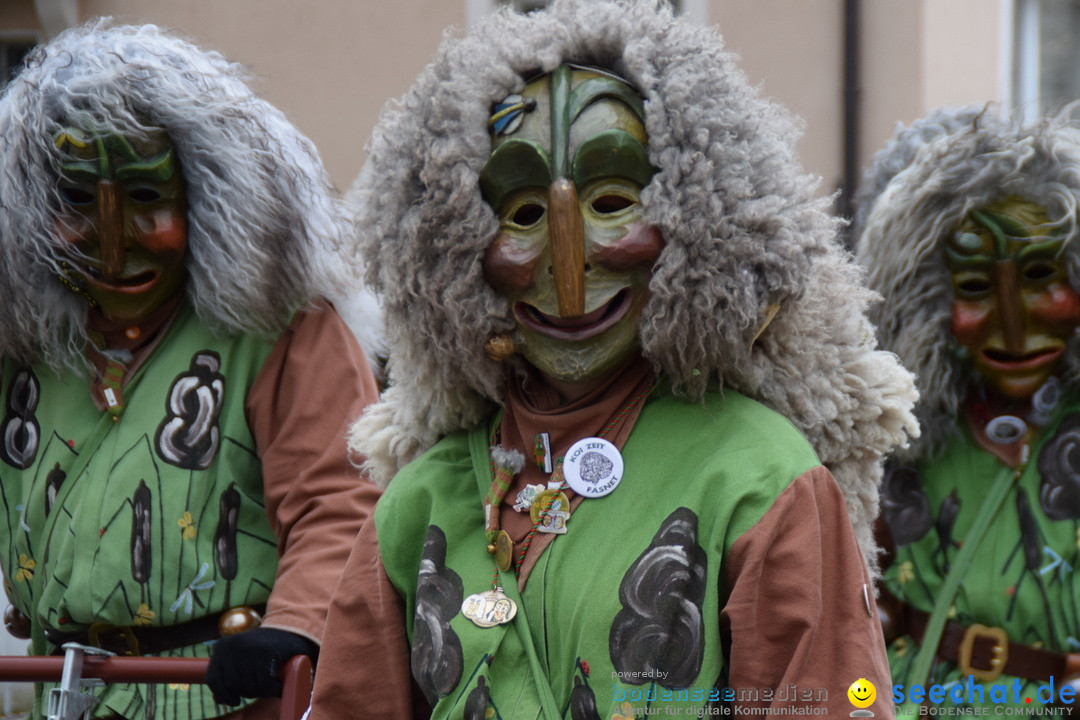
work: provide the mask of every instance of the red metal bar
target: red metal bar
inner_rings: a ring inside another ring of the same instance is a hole
[[[84,658],[82,676],[101,679],[107,682],[177,683],[201,683],[205,681],[205,674],[209,660],[205,658],[168,658],[114,657],[102,658],[87,654]],[[27,682],[60,681],[64,663],[64,657],[25,656],[0,656],[0,680],[7,681]]]
[[[300,720],[310,703],[313,684],[313,666],[310,658],[305,655],[297,655],[290,659],[283,670],[283,690],[280,716],[281,720]]]
[[[83,663],[82,677],[98,678],[107,682],[179,683],[202,684],[209,660],[205,658],[115,657],[104,658],[86,654]],[[280,720],[299,720],[308,707],[312,686],[312,666],[310,658],[300,655],[291,659],[282,670],[283,692]],[[0,656],[0,681],[15,682],[57,682],[62,677],[64,657],[38,656]]]

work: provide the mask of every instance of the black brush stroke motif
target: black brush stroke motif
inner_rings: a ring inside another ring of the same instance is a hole
[[[570,695],[570,710],[571,720],[600,720],[596,704],[595,695],[589,686],[582,683],[580,677],[574,676],[574,685]]]
[[[660,685],[670,688],[690,687],[699,674],[704,654],[704,626],[702,607],[706,589],[707,557],[697,540],[697,515],[687,508],[681,506],[666,518],[650,545],[631,566],[620,583],[619,596],[623,608],[615,617],[609,636],[609,652],[614,668],[623,673],[627,683],[644,684],[654,677]]]
[[[66,478],[66,473],[57,461],[54,466],[48,473],[46,477],[45,508],[45,514],[46,518],[50,514],[60,490]]]
[[[469,694],[466,700],[463,716],[464,720],[485,720],[490,698],[490,690],[486,685],[484,676],[480,675],[477,680],[477,685]]]
[[[1016,493],[1016,502],[1025,569],[1036,576],[1042,563],[1044,541],[1026,493],[1022,488],[1017,488]]]
[[[444,533],[438,526],[430,525],[426,534],[417,583],[411,662],[411,672],[431,705],[450,693],[460,682],[463,671],[463,653],[460,640],[448,623],[460,611],[463,600],[463,586],[460,576],[445,566],[447,541]]]
[[[40,434],[40,427],[35,415],[40,398],[40,382],[29,368],[23,368],[16,373],[9,386],[5,406],[5,416],[0,426],[0,460],[17,469],[25,470],[33,464],[39,446]]]
[[[1065,418],[1054,437],[1048,442],[1039,454],[1038,467],[1042,482],[1039,495],[1039,504],[1046,516],[1053,520],[1068,520],[1080,518],[1080,414],[1074,413]]]
[[[1043,604],[1043,610],[1048,629],[1048,637],[1058,637],[1055,625],[1049,596],[1045,584],[1039,571],[1042,564],[1043,552],[1045,541],[1033,511],[1025,490],[1019,487],[1016,491],[1016,502],[1025,570],[1031,576],[1039,591]],[[1016,592],[1013,596],[1015,602]]]
[[[221,577],[228,582],[236,577],[238,570],[238,551],[237,546],[238,518],[241,501],[241,495],[234,485],[230,485],[222,494],[219,501],[219,520],[214,541],[215,561]]]
[[[144,585],[150,577],[152,563],[151,542],[152,519],[151,508],[152,494],[145,481],[141,480],[132,498],[132,526],[131,547],[132,575],[136,582]]]
[[[212,462],[220,444],[218,420],[225,393],[225,378],[219,371],[221,363],[218,353],[203,350],[193,355],[188,372],[178,375],[171,385],[166,398],[166,416],[159,425],[155,437],[155,448],[162,460],[177,467],[190,470],[206,470]]]
[[[889,463],[886,467],[882,484],[882,513],[888,525],[895,543],[899,546],[910,544],[922,538],[933,526],[928,499],[924,491],[920,475],[915,467]]]
[[[958,543],[954,542],[953,533],[955,523],[961,509],[961,502],[957,492],[954,488],[951,493],[942,500],[934,526],[939,539],[938,550],[942,555],[942,567],[947,571],[950,563],[948,555],[950,548],[958,547]]]

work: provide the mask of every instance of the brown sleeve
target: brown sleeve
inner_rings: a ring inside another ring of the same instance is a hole
[[[272,528],[278,538],[279,565],[263,624],[297,633],[318,642],[322,639],[327,607],[357,533],[368,518],[380,493],[349,461],[345,433],[364,407],[377,399],[377,388],[371,369],[351,333],[333,309],[325,305],[313,311],[299,313],[271,351],[248,395],[246,410],[263,469],[266,509]]]
[[[413,716],[413,695],[403,602],[388,578],[381,560],[375,522],[365,524],[357,538],[329,611],[326,638],[323,644],[316,676],[310,720],[344,720],[350,718],[378,718],[382,720],[410,720]],[[423,713],[423,702],[417,704],[418,717]]]
[[[871,709],[877,718],[892,718],[891,683],[885,647],[868,574],[849,521],[842,493],[828,470],[819,466],[796,479],[778,498],[758,523],[736,540],[729,552],[725,574],[730,596],[721,613],[721,630],[729,652],[729,685],[747,699],[756,690],[773,689],[773,701],[737,702],[737,706],[789,706],[792,685],[801,699],[805,690],[824,700],[798,704],[829,708],[828,715],[847,715],[855,709],[846,695],[850,685],[861,678],[871,681],[878,695]]]

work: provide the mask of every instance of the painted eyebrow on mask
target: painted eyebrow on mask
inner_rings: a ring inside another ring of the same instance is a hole
[[[646,149],[638,140],[625,130],[614,128],[599,133],[588,140],[581,145],[574,160],[572,178],[576,186],[580,188],[595,178],[604,177],[618,177],[632,181],[643,187],[650,181],[655,171],[648,160]]]
[[[543,147],[536,142],[519,138],[506,141],[494,150],[481,172],[479,179],[483,198],[493,208],[498,209],[506,197],[514,191],[529,187],[546,189],[553,180],[549,156]]]

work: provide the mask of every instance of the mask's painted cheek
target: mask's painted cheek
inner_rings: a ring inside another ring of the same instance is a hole
[[[658,228],[648,224],[638,222],[626,226],[624,235],[616,240],[606,243],[596,242],[590,250],[589,260],[613,272],[624,272],[640,267],[651,268],[658,258],[664,246],[664,240]]]
[[[162,208],[149,213],[135,215],[134,222],[137,234],[136,239],[139,245],[151,253],[156,254],[183,255],[187,246],[187,226],[185,213],[169,208]]]
[[[1080,295],[1065,283],[1053,283],[1042,291],[1032,296],[1028,303],[1032,319],[1044,327],[1066,338],[1076,326],[1080,324]]]
[[[993,300],[970,301],[966,300],[956,300],[953,305],[952,310],[951,330],[952,334],[960,344],[970,348],[982,345],[993,332],[991,317],[993,306]]]
[[[90,236],[93,232],[93,223],[84,216],[74,213],[66,213],[55,221],[55,226],[58,236],[67,242],[76,245],[88,242]]]
[[[483,275],[488,284],[501,294],[510,297],[515,297],[528,290],[533,286],[542,255],[543,246],[532,243],[524,243],[507,233],[500,233],[488,248],[483,259]]]

